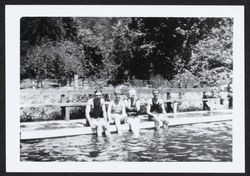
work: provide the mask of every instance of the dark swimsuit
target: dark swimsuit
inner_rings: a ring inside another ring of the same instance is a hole
[[[94,98],[93,101],[94,106],[92,107],[91,108],[90,114],[91,118],[97,119],[98,118],[103,118],[103,112],[101,102],[99,98]]]
[[[155,103],[152,98],[152,103],[151,107],[150,112],[155,113],[163,113],[163,111],[162,107],[160,103]]]
[[[132,100],[133,99],[128,99],[129,102],[130,100],[131,106],[130,108],[126,108],[126,113],[127,111],[128,116],[134,116],[138,115],[138,112],[136,108],[136,102],[135,98],[133,103]]]
[[[163,113],[163,111],[162,107],[160,103],[155,103],[152,98],[152,104],[150,110],[151,113]],[[153,120],[153,116],[149,115],[149,120]]]

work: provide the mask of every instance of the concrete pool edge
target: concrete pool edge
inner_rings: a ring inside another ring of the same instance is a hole
[[[82,120],[78,120],[74,123],[78,123],[79,127],[73,127],[58,129],[47,129],[39,130],[21,131],[20,134],[20,140],[40,139],[47,138],[63,137],[72,136],[78,135],[91,134],[95,133],[95,130],[94,130],[89,127],[84,126],[84,124],[82,124]],[[225,115],[207,116],[192,117],[172,118],[170,120],[169,127],[181,125],[185,125],[197,123],[204,123],[220,121],[225,121],[232,120],[233,118],[233,114],[223,114]],[[144,121],[140,123],[140,128],[143,129],[147,129],[154,128],[154,122],[150,121]],[[122,124],[123,130],[128,130],[130,129],[128,124],[124,124],[123,126]],[[113,125],[111,125],[111,132],[116,132],[116,127]],[[65,123],[61,122],[59,123],[64,124],[68,124],[73,122],[65,121]],[[53,122],[49,122],[47,123],[51,123]]]

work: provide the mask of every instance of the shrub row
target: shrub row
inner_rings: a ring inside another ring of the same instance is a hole
[[[60,107],[46,106],[44,107],[33,107],[21,108],[20,119],[21,122],[43,121],[56,120],[63,120]],[[188,104],[184,102],[178,105],[178,112],[191,111],[195,111],[202,110],[202,105],[201,103],[198,107],[197,104]],[[71,109],[70,116],[71,119],[84,119],[85,117],[85,107],[75,107]],[[146,114],[146,104],[141,104],[140,114]],[[167,112],[172,112],[172,106],[165,104],[165,108]]]

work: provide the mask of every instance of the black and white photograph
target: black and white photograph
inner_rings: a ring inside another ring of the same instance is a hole
[[[228,8],[216,15],[208,8],[209,15],[202,14],[206,8],[193,7],[193,11],[197,10],[197,14],[189,16],[190,10],[167,7],[158,8],[159,15],[154,11],[150,14],[145,15],[148,9],[157,7],[132,8],[130,13],[130,7],[120,7],[112,13],[113,7],[102,7],[104,12],[97,14],[81,11],[82,6],[77,7],[78,13],[70,13],[74,8],[63,14],[64,8],[55,13],[51,7],[44,11],[42,7],[41,14],[32,12],[18,16],[14,21],[19,31],[15,38],[19,37],[15,44],[19,48],[14,51],[16,57],[15,61],[7,63],[7,76],[12,71],[16,81],[8,84],[14,89],[18,89],[17,93],[11,94],[12,100],[17,94],[14,105],[8,109],[14,111],[17,116],[10,115],[15,122],[9,120],[8,124],[17,130],[14,144],[15,152],[8,156],[15,155],[16,162],[27,169],[30,163],[32,172],[36,169],[41,170],[37,164],[43,164],[51,170],[67,166],[69,171],[83,164],[90,166],[75,171],[93,171],[95,166],[101,165],[99,172],[117,170],[113,168],[105,168],[105,163],[112,163],[123,171],[142,171],[141,167],[147,167],[146,171],[167,172],[169,167],[175,164],[171,171],[185,170],[194,171],[198,165],[200,172],[213,171],[205,168],[211,168],[215,167],[215,171],[231,171],[229,166],[237,166],[240,173],[244,167],[244,153],[242,149],[244,142],[244,102],[242,98],[244,81],[242,73],[244,65],[240,27],[241,8],[235,7],[235,14],[229,15],[233,8]],[[11,55],[12,49],[7,46],[7,57]],[[12,62],[17,70],[8,69]],[[183,15],[179,15],[176,11],[184,10]],[[137,168],[131,166],[132,162],[138,164]],[[72,168],[66,164],[71,162]],[[9,7],[9,11],[16,8]],[[171,9],[168,15],[167,9]]]

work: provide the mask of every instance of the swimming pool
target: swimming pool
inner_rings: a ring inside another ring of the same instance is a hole
[[[97,137],[94,135],[84,135],[69,137],[56,138],[37,140],[33,140],[21,141],[20,156],[20,161],[79,161],[83,162],[108,161],[131,161],[136,162],[151,161],[162,162],[185,161],[207,161],[216,162],[223,161],[228,162],[232,161],[232,121],[225,121],[221,122],[203,123],[171,127],[168,131],[163,129],[156,131],[152,129],[144,129],[140,131],[140,134],[137,138],[128,132],[124,132],[123,135],[113,134],[108,138],[106,137]]]

